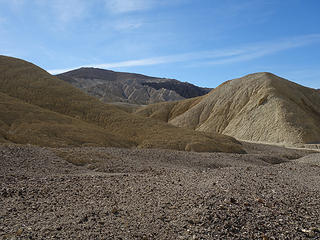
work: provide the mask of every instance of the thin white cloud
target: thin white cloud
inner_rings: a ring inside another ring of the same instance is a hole
[[[88,8],[87,3],[85,0],[67,0],[69,1],[61,0],[53,0],[49,1],[43,0],[34,0],[37,5],[50,10],[54,17],[53,21],[57,21],[63,24],[65,24],[74,20],[83,18],[85,15]]]
[[[27,11],[30,9],[37,10],[37,17],[42,21],[50,19],[50,25],[60,25],[62,26],[74,20],[83,18],[87,14],[89,7],[90,1],[82,0],[21,0],[12,0],[8,1],[4,0],[0,0],[0,5],[5,3],[11,10],[15,12],[15,14],[20,14],[20,12]]]
[[[172,55],[141,59],[132,60],[109,63],[101,64],[87,65],[87,67],[92,67],[109,69],[138,66],[144,66],[164,64],[179,62],[197,62],[197,65],[208,65],[229,64],[239,62],[248,61],[289,49],[305,46],[316,42],[320,42],[320,34],[315,34],[311,35],[306,35],[284,40],[280,40],[273,42],[255,43],[237,48],[216,50],[212,51],[203,51]],[[73,69],[57,69],[48,71],[51,73],[56,74],[68,71]]]
[[[15,10],[17,10],[24,6],[26,2],[26,0],[13,0],[9,1],[1,0],[0,3],[1,4],[9,4],[9,6]]]
[[[89,14],[90,6],[90,1],[80,0],[67,0],[69,1],[61,0],[30,0],[29,5],[37,9],[39,13],[37,17],[43,21],[49,21],[51,27],[53,26],[54,28],[58,27],[59,30],[66,28],[66,26],[76,20],[82,19]],[[20,1],[26,1],[22,0]],[[27,8],[24,9],[27,10]]]
[[[143,24],[144,23],[140,20],[136,19],[121,19],[123,20],[114,21],[116,22],[112,23],[112,26],[115,30],[120,31],[132,30],[140,28]]]
[[[320,68],[304,68],[306,69],[294,70],[293,70],[281,73],[281,75],[300,84],[318,89],[320,89]]]
[[[307,69],[299,70],[289,71],[288,74],[292,75],[297,76],[301,79],[306,78],[315,78],[319,79],[318,89],[319,87],[320,89],[320,66],[319,68]]]
[[[171,60],[169,60],[170,56],[166,57],[149,58],[136,60],[134,60],[125,61],[110,63],[100,64],[81,66],[80,66],[76,68],[86,67],[90,67],[108,69],[126,67],[139,66],[143,66],[154,65],[166,63]],[[58,74],[60,73],[69,71],[74,69],[75,68],[72,68],[68,69],[61,69],[49,70],[48,72],[52,74]]]
[[[7,28],[5,28],[6,19],[2,17],[0,17],[0,31],[1,35],[4,35],[3,31]]]
[[[63,0],[55,0],[50,2],[53,10],[59,21],[61,21],[65,23],[73,20],[81,18],[85,15],[86,7],[85,1],[81,0],[69,0],[67,1]]]
[[[91,67],[108,69],[128,67],[139,66],[144,66],[164,64],[168,63],[181,62],[189,61],[194,60],[199,60],[208,58],[221,57],[233,56],[239,54],[242,50],[227,50],[219,51],[205,51],[188,53],[157,57],[140,59],[124,61],[110,63],[98,64],[88,65],[75,67],[77,68],[86,67]],[[48,72],[52,74],[57,74],[75,69],[76,68],[69,68],[67,69],[59,69],[49,70]]]
[[[120,14],[132,12],[143,11],[149,10],[157,7],[180,4],[184,2],[187,0],[105,0],[105,4],[108,11],[114,14]]]
[[[290,39],[270,43],[266,43],[252,44],[252,47],[248,47],[245,51],[245,47],[242,54],[228,58],[219,59],[205,62],[204,64],[209,65],[229,64],[232,63],[247,61],[255,59],[272,54],[294,48],[305,46],[311,44],[315,42],[320,42],[320,34],[313,34],[311,35],[305,35]]]
[[[138,11],[146,10],[152,8],[156,5],[157,1],[153,0],[106,0],[106,6],[109,11],[116,14],[123,13]]]

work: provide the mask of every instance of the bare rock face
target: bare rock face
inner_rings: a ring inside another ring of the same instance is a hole
[[[137,113],[146,116],[163,119],[167,118],[168,122],[175,126],[184,127],[206,132],[217,132],[232,136],[238,139],[253,141],[264,142],[298,144],[298,143],[311,144],[320,143],[320,96],[316,90],[299,85],[269,73],[257,73],[248,75],[242,78],[232,80],[224,83],[203,97],[185,100],[170,105],[166,104],[158,104],[139,109]]]
[[[151,77],[139,74],[117,72],[94,68],[82,68],[75,70],[57,75],[57,77],[79,88],[90,95],[99,98],[101,101],[110,103],[113,102],[121,102],[135,104],[147,104],[168,101],[173,101],[200,96],[208,93],[212,89],[201,88],[191,84],[182,82],[172,79]]]

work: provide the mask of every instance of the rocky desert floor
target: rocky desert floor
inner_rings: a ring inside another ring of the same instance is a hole
[[[204,153],[197,153],[147,149],[126,149],[89,147],[83,148],[42,148],[33,146],[13,145],[0,145],[0,238],[5,239],[264,239],[320,239],[320,153],[249,143],[243,143],[248,154]]]

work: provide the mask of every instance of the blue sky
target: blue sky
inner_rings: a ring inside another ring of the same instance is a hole
[[[0,54],[21,58],[32,62],[52,73],[56,73],[84,66],[90,66],[121,71],[135,72],[155,76],[173,78],[206,87],[214,87],[227,80],[255,72],[268,71],[309,87],[320,88],[320,0],[167,0],[0,0]]]

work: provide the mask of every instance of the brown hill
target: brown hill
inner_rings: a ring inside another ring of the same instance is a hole
[[[224,83],[203,97],[171,103],[156,104],[145,107],[138,110],[137,114],[143,115],[168,121],[172,125],[194,129],[199,131],[212,132],[218,132],[238,138],[238,139],[263,142],[284,143],[294,144],[301,143],[320,143],[320,95],[313,89],[299,85],[269,73],[256,73],[241,78],[228,81]]]
[[[122,72],[118,72],[95,68],[80,68],[68,72],[56,75],[57,77],[69,83],[90,95],[96,97],[102,101],[108,103],[119,102],[135,104],[147,104],[159,102],[181,100],[187,98],[197,97],[208,93],[210,89],[198,87],[189,83],[172,79],[151,77],[140,74]]]
[[[121,147],[125,146],[130,147],[132,143],[124,139],[122,139],[111,134],[101,127],[73,118],[29,104],[18,99],[10,97],[6,94],[0,93],[0,142],[14,142],[24,144],[30,143],[38,145],[54,147],[56,146],[75,145],[85,145],[108,146]]]
[[[0,120],[1,127],[0,136],[1,141],[8,141],[18,143],[31,143],[45,146],[60,145],[86,145],[91,144],[103,146],[135,146],[147,148],[162,148],[182,150],[207,151],[244,152],[236,139],[219,134],[213,134],[201,133],[190,130],[181,129],[156,120],[133,115],[125,112],[114,106],[105,104],[51,75],[42,69],[28,62],[10,57],[0,56],[0,86],[1,98],[0,107],[1,111]]]

